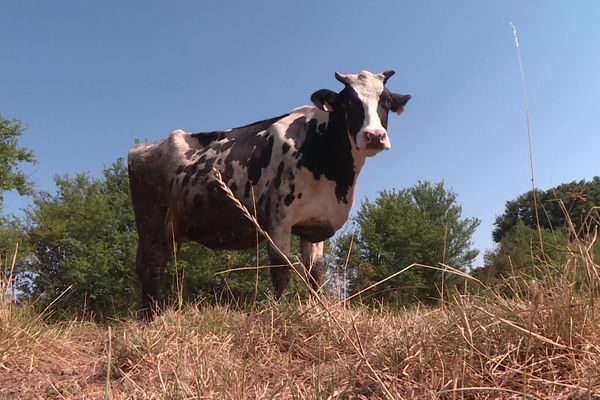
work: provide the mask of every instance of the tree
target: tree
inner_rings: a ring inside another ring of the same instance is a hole
[[[600,205],[600,177],[594,177],[590,182],[583,180],[562,184],[544,191],[538,189],[535,193],[537,201],[537,218],[534,203],[534,191],[529,191],[506,203],[504,214],[496,218],[493,238],[499,244],[496,249],[486,254],[484,268],[477,272],[481,279],[488,280],[507,277],[513,274],[526,274],[534,277],[544,265],[559,267],[565,262],[572,239],[586,239],[593,236],[598,227],[600,220],[598,209]],[[592,251],[597,260],[600,253]]]
[[[227,250],[223,251],[215,251],[196,243],[185,244],[177,253],[175,258],[168,263],[162,285],[161,291],[168,304],[173,304],[178,300],[177,296],[181,296],[181,300],[188,301],[195,301],[202,300],[227,302],[240,306],[250,305],[254,300],[263,300],[271,290],[269,274],[268,269],[259,269],[257,278],[257,270],[250,268],[257,265],[256,258],[256,250],[251,249],[242,251]],[[268,260],[266,246],[260,245],[259,265],[264,265],[266,260]],[[238,270],[244,267],[251,267],[246,270]],[[223,273],[231,268],[231,272]]]
[[[0,114],[0,208],[1,206],[4,192],[10,190],[16,190],[21,195],[28,195],[32,193],[32,186],[27,180],[26,176],[19,168],[19,163],[34,163],[35,161],[33,154],[30,150],[18,146],[18,141],[23,129],[22,124],[16,119],[11,120],[4,118]]]
[[[18,140],[23,130],[21,123],[15,119],[11,120],[4,118],[0,115],[0,272],[2,266],[11,265],[10,259],[15,253],[19,243],[19,255],[26,254],[26,249],[24,237],[25,233],[24,227],[21,221],[15,217],[2,215],[3,195],[5,191],[15,190],[21,195],[28,195],[32,193],[32,185],[27,181],[27,177],[19,168],[20,163],[36,163],[33,154],[30,150],[18,146]],[[9,273],[7,269],[3,273]],[[0,275],[0,279],[6,278]]]
[[[461,218],[462,208],[457,203],[457,197],[455,193],[444,188],[443,183],[433,185],[428,182],[420,182],[412,188],[397,191],[381,191],[373,203],[367,200],[363,202],[354,220],[357,225],[358,231],[355,238],[356,250],[349,263],[349,275],[348,288],[351,294],[389,276],[410,264],[417,263],[434,266],[443,263],[454,265],[462,269],[469,268],[479,251],[470,248],[472,235],[479,224],[479,220],[475,218]],[[375,293],[369,296],[403,304],[418,301],[431,302],[439,296],[438,291],[442,276],[441,272],[425,268],[414,268],[378,286]],[[348,238],[341,238],[338,242],[338,262],[344,258],[347,253]],[[447,279],[451,279],[451,274],[445,274]]]
[[[478,277],[485,282],[489,282],[499,278],[506,278],[514,275],[525,274],[535,277],[540,266],[552,265],[561,266],[568,256],[567,250],[570,243],[568,233],[563,229],[552,230],[545,228],[541,229],[542,239],[541,243],[538,231],[527,226],[523,221],[519,220],[515,226],[508,232],[503,237],[495,250],[486,253],[484,259],[484,268],[476,272]]]
[[[127,172],[123,160],[119,159],[111,166],[105,169],[102,179],[93,179],[85,174],[78,174],[73,178],[56,176],[55,181],[58,189],[56,194],[40,193],[34,195],[34,206],[27,211],[29,223],[28,239],[34,255],[25,261],[22,269],[34,274],[33,284],[27,289],[38,298],[41,305],[46,305],[63,295],[56,308],[77,312],[84,310],[103,316],[125,313],[138,299],[137,282],[132,270],[136,240],[135,226],[129,196]]]
[[[589,182],[585,180],[575,181],[557,186],[544,191],[538,190],[536,192],[540,228],[552,230],[567,228],[569,219],[574,225],[578,236],[583,237],[596,229],[600,220],[600,214],[597,207],[600,206],[600,177],[596,176]],[[535,214],[533,191],[529,191],[506,203],[504,214],[497,217],[495,223],[496,227],[493,233],[493,239],[498,243],[521,222],[532,229],[537,230],[538,224]]]

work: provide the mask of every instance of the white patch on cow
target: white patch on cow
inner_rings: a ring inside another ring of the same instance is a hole
[[[247,181],[247,169],[243,166],[241,164],[238,160],[233,160],[231,164],[233,171],[233,175],[230,181],[229,186],[234,181],[238,187],[237,190],[238,197],[242,198],[245,187],[244,183]]]
[[[384,76],[381,74],[374,74],[368,71],[361,71],[360,73],[343,75],[349,85],[354,89],[362,103],[365,114],[363,124],[356,137],[356,144],[359,149],[366,149],[367,145],[365,137],[365,132],[385,132],[385,138],[382,149],[387,149],[391,148],[388,136],[387,131],[383,126],[380,118],[377,112],[379,99],[384,89]]]
[[[311,172],[305,169],[300,169],[296,175],[296,186],[303,194],[303,198],[292,203],[288,214],[291,218],[290,225],[293,225],[318,218],[318,222],[327,223],[336,231],[347,221],[354,202],[354,185],[350,190],[348,194],[348,203],[338,202],[335,194],[336,182],[326,179],[315,180]]]

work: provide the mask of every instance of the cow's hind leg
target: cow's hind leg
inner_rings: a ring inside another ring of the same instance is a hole
[[[164,270],[170,254],[170,248],[166,239],[164,224],[164,212],[154,214],[152,222],[147,221],[138,225],[139,240],[136,261],[136,271],[141,283],[142,289],[142,313],[143,318],[149,320],[160,311],[158,305],[160,280]]]
[[[316,291],[320,290],[323,280],[323,265],[324,261],[323,254],[323,242],[314,243],[301,239],[301,248],[302,260],[310,278],[310,282],[313,289]]]

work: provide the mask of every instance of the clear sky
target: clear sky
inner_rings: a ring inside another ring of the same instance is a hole
[[[357,203],[383,189],[410,187],[420,180],[441,181],[458,193],[464,217],[478,217],[483,222],[474,237],[474,246],[482,251],[493,247],[491,233],[495,217],[503,212],[505,203],[531,188],[525,112],[516,51],[509,22],[517,25],[526,75],[533,133],[533,149],[537,186],[542,189],[573,180],[588,179],[600,173],[600,2],[596,1],[344,1],[100,1],[0,1],[0,114],[21,119],[27,126],[20,143],[33,150],[40,164],[24,168],[38,190],[55,191],[53,176],[87,171],[95,177],[118,157],[124,157],[136,138],[153,142],[177,128],[193,131],[224,129],[279,115],[308,102],[312,92],[320,88],[340,89],[333,72],[351,73],[366,69],[377,72],[393,68],[397,73],[388,83],[389,89],[414,96],[401,117],[389,117],[392,149],[368,160],[359,179]],[[5,200],[5,212],[16,213],[31,202],[9,192]]]

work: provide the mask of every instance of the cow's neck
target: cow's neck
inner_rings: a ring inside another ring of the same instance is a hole
[[[299,149],[300,157],[298,166],[310,170],[316,180],[326,179],[335,183],[335,195],[338,203],[352,204],[354,195],[354,187],[359,173],[365,162],[365,154],[358,150],[350,139],[344,111],[335,111],[327,114],[327,121],[318,118],[298,119],[291,125],[304,124],[302,129],[306,129],[306,134]],[[295,128],[290,130],[294,132]]]
[[[354,192],[357,179],[366,159],[364,152],[359,151],[350,139],[350,134],[348,130],[345,114],[342,110],[331,113],[329,122],[327,128],[326,136],[330,138],[328,151],[332,155],[331,159],[341,163],[335,165],[342,171],[346,171],[345,180],[342,182],[338,182],[336,189],[336,195],[345,190],[345,195],[341,197],[338,196],[338,201],[352,205],[354,198]]]

